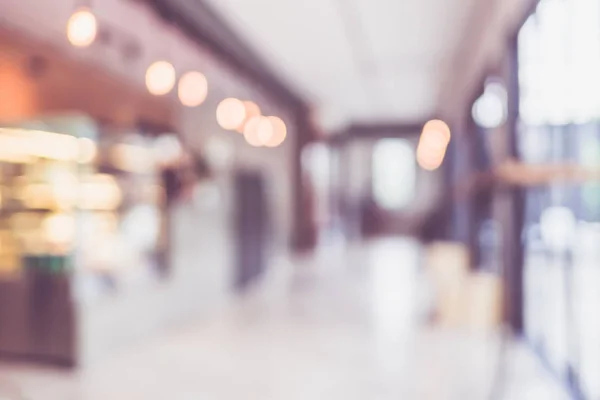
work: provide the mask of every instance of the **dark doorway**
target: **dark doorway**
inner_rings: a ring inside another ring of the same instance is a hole
[[[237,237],[237,264],[235,280],[236,288],[241,289],[245,287],[259,276],[264,271],[265,263],[266,238],[268,230],[268,220],[264,182],[262,175],[257,171],[237,171],[235,179],[235,194],[236,208],[235,229]]]

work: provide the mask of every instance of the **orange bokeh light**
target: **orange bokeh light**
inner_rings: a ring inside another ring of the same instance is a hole
[[[176,78],[176,74],[175,69],[171,63],[167,61],[156,61],[147,68],[145,79],[147,88],[150,93],[157,96],[165,95],[171,91],[175,84]]]
[[[282,144],[285,140],[287,135],[287,129],[285,124],[283,120],[278,117],[272,116],[267,118],[270,122],[272,127],[272,134],[269,140],[263,144],[267,147],[277,147]]]
[[[216,113],[217,121],[222,128],[228,130],[235,130],[243,123],[246,118],[246,109],[244,103],[238,99],[232,98],[227,98],[218,105]]]
[[[451,138],[451,133],[450,129],[446,123],[440,120],[431,120],[425,124],[420,139],[417,149],[417,161],[423,169],[432,171],[440,167],[443,162],[447,148]]]
[[[195,107],[201,105],[207,97],[208,91],[208,85],[206,77],[202,73],[195,71],[189,71],[180,78],[178,86],[178,96],[181,103],[187,107]]]
[[[273,135],[273,127],[270,120],[268,118],[260,116],[255,116],[249,120],[246,124],[244,131],[244,136],[248,144],[255,147],[259,147],[263,146],[270,140]]]
[[[244,132],[245,126],[248,122],[248,121],[254,117],[260,116],[261,114],[261,110],[259,106],[255,103],[251,101],[244,101],[243,103],[245,108],[246,116],[245,114],[245,119],[237,128],[238,132],[243,134]]]
[[[76,47],[88,47],[94,42],[97,35],[98,26],[96,17],[94,15],[90,10],[84,8],[73,13],[69,19],[67,25],[67,38],[72,45]]]

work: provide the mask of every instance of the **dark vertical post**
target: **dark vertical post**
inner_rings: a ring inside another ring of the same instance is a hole
[[[505,196],[501,206],[503,210],[502,215],[503,221],[501,221],[503,228],[502,237],[504,250],[503,265],[503,274],[505,291],[504,302],[506,321],[516,335],[523,332],[523,284],[524,250],[522,235],[524,224],[525,190],[518,187],[508,187],[503,195]],[[517,39],[515,35],[508,44],[506,76],[508,99],[507,130],[507,155],[519,161],[518,142],[519,95]]]
[[[466,124],[462,124],[462,130],[455,135],[454,151],[455,155],[454,176],[454,187],[460,188],[455,199],[454,216],[453,221],[455,226],[454,239],[462,243],[470,248],[473,227],[472,206],[472,191],[465,192],[460,189],[474,176],[474,172],[472,158],[472,143],[473,139],[471,134],[466,127]]]
[[[444,193],[446,193],[448,200],[437,206],[444,208],[440,212],[443,223],[440,227],[440,232],[438,232],[437,239],[454,240],[458,237],[457,230],[456,217],[457,200],[455,197],[455,192],[456,176],[455,169],[456,167],[457,153],[456,149],[457,145],[456,139],[453,137],[450,142],[442,168],[443,168],[443,179]],[[454,127],[452,127],[452,131],[454,132]]]
[[[259,171],[247,171],[241,170],[236,172],[235,181],[236,216],[235,220],[237,239],[237,268],[235,280],[236,288],[243,289],[252,281],[259,277],[265,267],[265,258],[266,236],[268,231],[263,176]]]
[[[293,196],[293,207],[292,248],[297,251],[310,250],[316,245],[317,238],[317,234],[313,216],[314,194],[306,178],[305,179],[302,167],[302,153],[306,145],[317,137],[316,130],[309,112],[307,108],[301,108],[296,111],[294,118],[295,126],[295,133],[293,145],[293,159],[292,174]]]
[[[469,252],[469,265],[472,270],[477,270],[480,266],[480,231],[483,215],[483,206],[482,202],[484,190],[483,188],[476,188],[471,190],[467,193],[466,206],[466,240]],[[471,114],[471,106],[474,101],[469,104],[466,118],[467,122],[465,132],[466,140],[464,145],[465,149],[465,157],[468,161],[465,170],[464,176],[469,177],[477,176],[481,171],[481,163],[479,162],[481,147],[479,144],[480,138],[480,132]]]

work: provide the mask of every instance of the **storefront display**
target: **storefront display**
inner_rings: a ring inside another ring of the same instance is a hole
[[[49,132],[14,129],[3,129],[0,133],[0,143],[5,154],[0,155],[2,215],[0,236],[4,237],[1,253],[5,260],[0,269],[8,273],[19,270],[25,261],[14,261],[18,258],[29,260],[33,255],[46,254],[73,255],[72,267],[79,272],[95,272],[122,271],[126,265],[138,265],[147,270],[163,268],[157,264],[158,254],[164,247],[162,243],[165,195],[158,161],[161,150],[153,147],[155,139],[145,139],[139,135],[130,135],[126,138],[116,134],[104,133],[99,142],[91,138]],[[14,256],[17,247],[21,253],[20,257]],[[141,253],[155,253],[152,257]]]
[[[32,122],[14,123],[11,128],[0,128],[0,320],[0,352],[71,364],[76,362],[80,313],[104,298],[124,295],[132,286],[143,287],[163,279],[168,271],[168,225],[167,194],[164,169],[171,170],[178,187],[183,187],[179,163],[185,157],[182,147],[175,135],[153,136],[102,129],[92,120],[78,115],[65,115]]]
[[[0,133],[0,176],[2,199],[0,210],[0,290],[2,297],[0,304],[0,353],[32,357],[70,364],[74,362],[76,352],[75,327],[75,314],[70,277],[76,266],[79,202],[91,195],[77,185],[80,180],[94,175],[91,163],[95,149],[94,138],[47,131],[16,128],[1,128]]]
[[[157,278],[165,269],[166,235],[165,206],[166,195],[162,180],[159,157],[164,157],[162,149],[155,146],[156,139],[144,137],[138,134],[123,134],[115,132],[107,132],[100,140],[98,160],[98,169],[103,172],[103,176],[110,178],[114,186],[114,194],[105,199],[108,203],[118,203],[118,207],[111,209],[105,208],[102,213],[86,214],[82,221],[83,237],[81,262],[83,270],[96,272],[111,278],[116,285],[133,285]]]
[[[41,131],[31,131],[16,129],[1,129],[0,134],[0,145],[4,153],[0,157],[0,170],[2,186],[2,205],[0,219],[2,242],[0,269],[4,275],[19,274],[25,268],[47,268],[56,271],[72,267],[69,257],[75,249],[77,203],[79,197],[84,198],[89,194],[84,191],[78,191],[77,184],[80,175],[83,177],[89,173],[90,164],[86,154],[95,146],[90,138],[77,138],[72,136]]]

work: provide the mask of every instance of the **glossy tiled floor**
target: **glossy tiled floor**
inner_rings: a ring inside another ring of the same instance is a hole
[[[283,260],[277,261],[264,281],[251,291],[206,320],[142,342],[105,362],[75,373],[9,365],[0,365],[0,379],[7,385],[18,385],[30,400],[349,400],[467,400],[488,399],[499,347],[497,337],[442,331],[427,327],[422,322],[426,291],[419,274],[419,246],[409,240],[388,240],[348,249],[331,249],[293,263]],[[521,346],[510,344],[502,399],[529,400],[565,399],[535,360]]]

